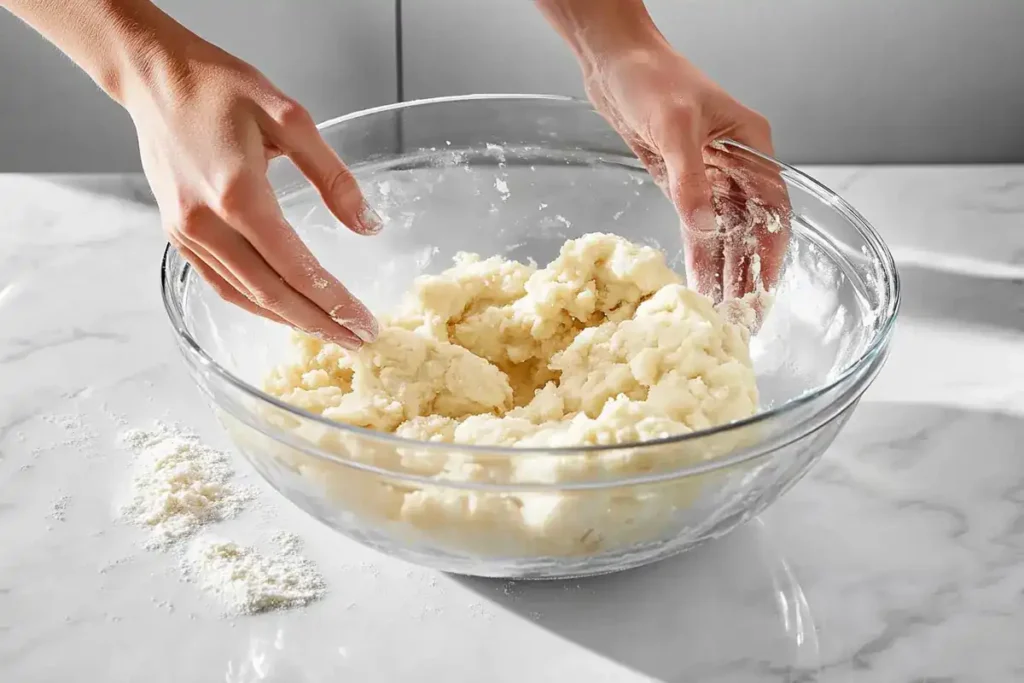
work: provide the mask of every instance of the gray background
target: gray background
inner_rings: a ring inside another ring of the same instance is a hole
[[[795,163],[975,162],[1024,160],[1024,0],[649,0],[648,6],[671,41],[741,100],[769,116],[775,130],[779,156]],[[395,100],[473,92],[541,92],[581,94],[581,85],[572,56],[528,0],[403,0],[397,13],[395,0],[163,0],[159,4],[190,28],[259,67],[283,89],[303,101],[318,119]],[[6,13],[0,12],[0,171],[105,172],[138,170],[138,155],[131,121],[63,56]]]

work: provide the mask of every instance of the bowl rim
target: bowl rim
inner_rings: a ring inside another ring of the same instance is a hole
[[[725,139],[719,141],[736,148],[774,166],[842,215],[874,249],[885,276],[883,289],[886,296],[882,325],[860,355],[829,381],[767,410],[757,412],[745,418],[709,428],[652,440],[631,443],[549,447],[488,446],[471,444],[421,441],[331,420],[288,403],[248,383],[215,361],[189,332],[171,291],[169,265],[174,248],[167,242],[161,261],[161,293],[165,310],[179,340],[201,365],[244,394],[301,419],[313,421],[321,426],[403,448],[506,456],[543,455],[561,456],[600,453],[694,442],[704,438],[751,426],[791,413],[833,390],[871,363],[890,341],[900,307],[901,293],[900,277],[893,255],[877,231],[864,216],[838,194],[802,171],[736,141]],[[589,101],[569,96],[545,94],[499,93],[480,93],[409,100],[356,111],[326,120],[316,125],[322,131],[349,121],[388,112],[438,104],[454,104],[471,101],[559,102],[587,108],[596,113]],[[735,464],[735,453],[729,452],[672,472],[674,477],[696,474]],[[321,456],[340,464],[349,464],[349,459],[317,449]],[[193,269],[186,261],[181,272],[183,276]]]

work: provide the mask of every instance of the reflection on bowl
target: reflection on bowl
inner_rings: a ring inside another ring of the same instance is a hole
[[[418,442],[335,423],[276,400],[257,389],[269,369],[289,356],[289,332],[223,303],[170,248],[163,263],[163,297],[189,370],[243,454],[270,483],[301,508],[342,533],[386,553],[435,568],[471,575],[540,578],[604,573],[649,563],[723,534],[766,508],[805,473],[832,441],[885,361],[898,305],[898,279],[891,256],[873,229],[843,200],[799,172],[736,145],[724,146],[745,172],[780,174],[792,202],[792,238],[772,312],[750,344],[763,407],[756,416],[714,429],[642,444],[568,449],[515,449]],[[588,105],[561,97],[479,96],[413,102],[358,113],[321,125],[323,136],[349,164],[386,220],[385,231],[369,240],[340,229],[296,169],[285,162],[272,164],[271,178],[286,214],[320,260],[374,310],[389,311],[418,275],[442,271],[459,250],[547,264],[565,241],[590,232],[611,232],[664,250],[673,266],[682,268],[682,243],[674,211],[626,147]],[[554,458],[565,475],[556,481],[502,478],[512,458],[548,471]],[[460,480],[431,465],[439,460],[494,471],[487,483]],[[626,457],[644,461],[643,470],[611,475],[615,468],[594,466]]]

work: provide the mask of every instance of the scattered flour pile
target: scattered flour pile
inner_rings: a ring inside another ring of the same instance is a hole
[[[121,442],[136,454],[135,471],[130,499],[120,510],[122,517],[130,523],[150,531],[146,548],[161,549],[193,534],[202,526],[236,516],[255,495],[254,489],[232,483],[233,472],[228,455],[204,445],[195,434],[160,424],[151,430],[132,429],[121,435]]]
[[[150,532],[144,547],[157,550],[170,550],[205,526],[237,516],[256,495],[256,489],[236,484],[228,455],[203,444],[196,434],[158,423],[152,430],[132,429],[121,434],[120,443],[136,454],[135,469],[130,500],[119,510],[123,519]],[[199,536],[190,543],[182,558],[181,569],[186,578],[194,581],[206,592],[218,598],[229,614],[248,614],[302,606],[323,596],[326,586],[314,564],[301,555],[301,540],[293,534],[277,531],[272,538],[280,552],[269,557],[260,554],[253,548],[208,535]]]
[[[322,597],[327,587],[314,564],[300,555],[301,543],[293,534],[280,533],[274,535],[281,552],[269,557],[258,553],[254,548],[205,534],[193,540],[181,564],[186,576],[222,602],[230,614],[252,614],[278,609],[285,609],[303,606]]]

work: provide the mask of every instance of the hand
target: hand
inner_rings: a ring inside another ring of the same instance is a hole
[[[156,57],[149,70],[160,75],[127,90],[123,99],[137,129],[144,171],[155,195],[169,240],[221,297],[257,315],[292,326],[352,349],[377,338],[378,325],[370,311],[318,262],[285,219],[265,175],[269,159],[286,154],[318,190],[326,205],[344,225],[358,234],[371,235],[381,230],[381,220],[367,203],[351,173],[321,137],[309,113],[278,90],[254,68],[191,34],[169,51]]]
[[[773,155],[770,126],[764,117],[740,104],[657,37],[641,46],[592,58],[583,65],[587,92],[592,102],[632,149],[676,207],[682,220],[688,281],[701,292],[717,300],[738,298],[761,287],[769,291],[777,283],[789,238],[789,206],[785,186],[777,173],[739,163],[736,157],[711,144],[727,137],[768,155]]]

